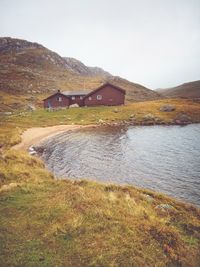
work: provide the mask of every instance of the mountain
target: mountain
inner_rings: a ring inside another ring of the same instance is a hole
[[[177,98],[200,98],[200,80],[196,81],[185,83],[176,87],[163,89],[157,89],[156,91],[163,95],[167,97]]]
[[[75,73],[82,75],[91,76],[103,76],[108,77],[108,78],[112,76],[111,74],[98,67],[89,67],[85,65],[80,61],[76,59],[68,57],[64,57],[65,60],[68,68]]]
[[[70,57],[63,57],[39,44],[20,39],[5,37],[0,39],[0,85],[1,101],[2,103],[2,97],[5,105],[5,95],[16,96],[26,96],[25,100],[35,99],[39,99],[43,96],[54,92],[58,89],[63,90],[93,89],[108,81],[124,88],[127,92],[126,98],[130,101],[138,101],[151,100],[160,98],[160,94],[143,86],[118,77],[114,76],[100,68],[96,67],[88,67],[78,60]]]

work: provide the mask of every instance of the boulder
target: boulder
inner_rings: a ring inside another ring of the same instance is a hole
[[[156,209],[158,209],[162,211],[166,211],[174,209],[174,207],[172,205],[168,204],[160,204],[156,206]]]
[[[33,146],[29,147],[28,151],[30,155],[34,155],[37,154],[37,153],[33,147],[31,147]]]
[[[154,200],[155,199],[151,196],[147,194],[144,194],[144,198],[145,198],[147,202],[153,202]]]
[[[174,121],[176,125],[177,124],[183,125],[190,124],[192,121],[191,117],[184,113],[179,113],[176,117]]]
[[[171,112],[175,110],[176,109],[174,105],[164,105],[160,107],[160,111],[165,112]]]
[[[102,124],[103,122],[104,124],[104,120],[100,119],[99,119],[98,123]]]
[[[41,145],[33,145],[35,146],[31,146],[29,149],[29,152],[32,147],[32,150],[30,151],[35,151],[36,153],[41,154],[45,151],[45,147]]]
[[[6,115],[7,116],[12,115],[12,112],[0,112],[0,115]]]
[[[30,104],[28,104],[26,108],[27,111],[31,111],[32,112],[36,110],[36,107],[34,105]]]
[[[155,120],[155,116],[153,114],[149,113],[147,114],[143,117],[145,121],[151,120]]]
[[[70,108],[76,108],[80,106],[77,104],[73,104],[68,107]]]
[[[135,114],[131,114],[130,116],[130,120],[131,119],[135,118]]]

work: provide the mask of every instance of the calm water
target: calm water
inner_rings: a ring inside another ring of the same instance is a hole
[[[46,163],[47,167],[58,177],[83,178],[90,178],[105,182],[135,185],[166,193],[177,198],[185,200],[200,206],[200,124],[196,124],[183,127],[177,126],[153,126],[131,127],[127,130],[121,129],[99,129],[83,130],[71,133],[64,133],[50,139],[43,144],[45,148],[42,157]]]

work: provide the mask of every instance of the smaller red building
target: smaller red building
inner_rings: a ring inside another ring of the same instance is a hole
[[[98,105],[112,106],[123,105],[125,101],[125,94],[126,94],[125,90],[117,86],[110,84],[111,83],[106,83],[94,90],[86,91],[87,90],[81,91],[74,91],[60,92],[60,90],[56,93],[43,100],[44,102],[44,108],[66,108],[70,106],[71,105],[76,104],[79,106],[100,106]]]

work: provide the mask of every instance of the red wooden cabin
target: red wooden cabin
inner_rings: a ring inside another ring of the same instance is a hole
[[[70,106],[70,105],[77,104],[80,106],[100,106],[98,105],[112,106],[123,105],[125,101],[125,94],[126,94],[125,90],[117,86],[113,85],[109,83],[106,83],[94,90],[86,91],[74,91],[60,92],[60,90],[56,93],[43,100],[44,102],[44,108],[66,108]]]

